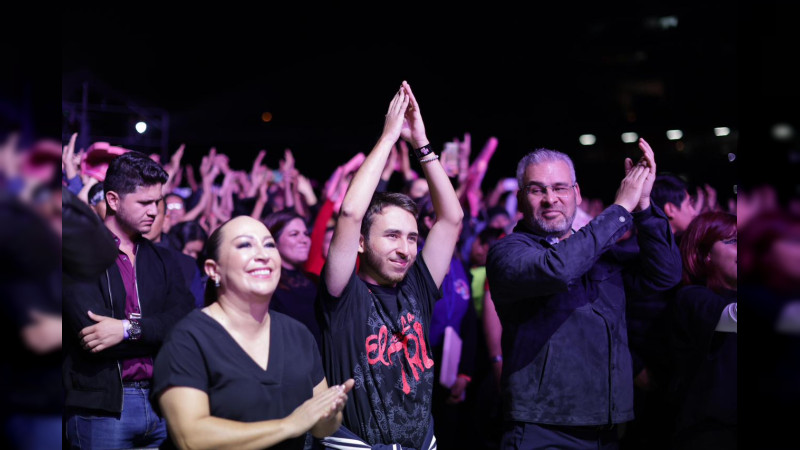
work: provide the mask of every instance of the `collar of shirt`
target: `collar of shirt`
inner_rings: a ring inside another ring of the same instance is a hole
[[[528,224],[521,220],[515,228],[514,227],[514,232],[525,232],[533,235],[537,237],[540,241],[544,241],[553,246],[559,243],[561,239],[554,235],[546,235],[539,232],[533,230]],[[570,232],[571,235],[577,232],[573,229],[571,227]]]
[[[138,249],[140,238],[136,238],[131,241],[134,243],[133,251],[134,255],[135,256],[138,250]],[[117,247],[119,248],[121,244],[121,240],[120,239],[115,233],[111,232],[112,235]]]

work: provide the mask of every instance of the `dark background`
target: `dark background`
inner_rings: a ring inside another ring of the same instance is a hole
[[[774,123],[788,123],[800,130],[800,84],[797,80],[796,6],[788,1],[745,2],[644,2],[634,5],[536,3],[521,9],[493,8],[432,14],[430,8],[388,7],[344,10],[341,6],[304,6],[292,12],[266,3],[233,12],[192,8],[168,13],[165,6],[124,5],[111,12],[71,4],[60,14],[10,8],[0,31],[4,70],[0,70],[0,132],[21,128],[25,143],[42,136],[63,137],[78,127],[65,104],[80,103],[84,81],[92,87],[92,104],[125,105],[168,113],[170,121],[165,152],[173,152],[182,141],[188,143],[186,161],[196,163],[212,144],[233,157],[234,167],[247,168],[260,147],[270,151],[266,162],[275,167],[284,147],[293,148],[302,172],[324,179],[334,167],[358,151],[369,151],[380,132],[386,107],[402,78],[410,81],[420,102],[430,137],[436,146],[470,130],[475,154],[489,135],[498,136],[500,144],[484,186],[512,173],[517,160],[528,150],[544,145],[568,152],[575,160],[584,194],[611,197],[621,176],[622,157],[635,154],[635,147],[620,143],[619,133],[630,128],[649,140],[655,148],[660,171],[683,172],[694,183],[710,180],[724,196],[733,182],[748,188],[767,181],[777,187],[782,198],[798,197],[799,138],[776,142],[769,132]],[[766,351],[753,334],[742,333],[742,359],[739,402],[743,426],[742,436],[757,442],[767,433],[788,434],[765,423],[749,385],[761,368],[748,364],[748,355]],[[97,113],[89,136],[115,136],[119,143],[131,138],[132,122]],[[668,15],[678,16],[678,27],[659,31],[646,24]],[[684,129],[683,152],[664,137],[666,128]],[[729,140],[715,140],[710,133],[714,126],[729,126],[734,133]],[[599,136],[595,147],[579,147],[576,137],[588,131]],[[148,152],[162,150],[160,139],[155,146],[130,146]],[[264,110],[275,114],[270,124],[259,121]],[[649,91],[640,87],[653,80],[663,88]],[[732,164],[725,157],[731,148],[737,157]]]
[[[517,8],[454,9],[443,13],[408,6],[350,9],[337,5],[226,10],[156,11],[151,8],[117,7],[112,10],[73,6],[62,17],[62,139],[80,129],[80,106],[85,85],[89,104],[128,107],[170,118],[166,133],[154,126],[142,137],[133,132],[134,114],[90,113],[91,130],[83,143],[101,140],[147,152],[170,154],[182,143],[187,143],[185,160],[196,165],[212,145],[231,157],[233,168],[248,169],[259,148],[268,150],[266,164],[276,168],[285,148],[292,148],[300,172],[321,181],[356,152],[369,152],[380,134],[389,101],[402,80],[408,80],[419,100],[428,132],[435,148],[470,131],[475,156],[489,136],[496,136],[500,143],[483,185],[487,191],[502,177],[514,176],[515,164],[525,153],[541,146],[561,150],[573,156],[584,196],[611,201],[622,176],[623,158],[639,156],[636,144],[623,144],[620,133],[632,130],[649,141],[656,152],[659,172],[681,173],[693,184],[708,182],[718,189],[721,200],[732,196],[739,159],[730,163],[728,153],[738,154],[741,112],[738,68],[740,63],[739,6],[724,2],[642,2],[638,4],[532,4]],[[594,147],[581,146],[577,138],[586,132],[598,136]],[[677,128],[685,133],[681,141],[668,141],[665,130]],[[725,138],[712,134],[715,126],[728,126],[733,133]],[[264,111],[274,114],[270,123],[260,121]]]

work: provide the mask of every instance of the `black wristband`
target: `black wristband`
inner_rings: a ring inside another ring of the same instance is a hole
[[[413,151],[417,159],[420,159],[426,156],[432,152],[432,148],[430,144],[431,143],[429,143],[417,149],[414,149]]]

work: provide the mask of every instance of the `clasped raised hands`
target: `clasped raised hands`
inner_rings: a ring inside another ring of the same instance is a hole
[[[403,81],[400,88],[395,95],[391,102],[388,110],[386,116],[382,138],[390,141],[394,143],[400,138],[410,143],[416,148],[428,144],[428,140],[426,136],[425,129],[419,106],[408,83]]]
[[[650,205],[650,195],[656,175],[656,166],[654,157],[654,153],[650,146],[644,139],[639,139],[639,147],[643,154],[636,164],[629,158],[625,158],[625,168],[626,176],[622,181],[617,193],[614,203],[621,205],[630,212],[646,210]]]
[[[653,151],[649,144],[641,137],[638,144],[639,148],[642,152],[642,156],[635,165],[630,158],[625,158],[625,168],[626,176],[621,185],[617,193],[617,198],[614,203],[620,204],[630,212],[634,211],[641,211],[647,209],[650,205],[650,196],[656,176],[656,165]],[[627,206],[633,198],[632,197],[634,190],[637,194],[636,202],[630,208]],[[620,194],[624,197],[623,203],[619,203],[621,199]],[[635,169],[636,172],[632,174]]]

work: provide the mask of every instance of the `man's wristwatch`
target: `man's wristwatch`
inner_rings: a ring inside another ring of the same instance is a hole
[[[128,332],[129,336],[129,340],[135,341],[140,339],[142,332],[140,322],[136,319],[131,319],[127,322],[129,322],[129,327]]]

